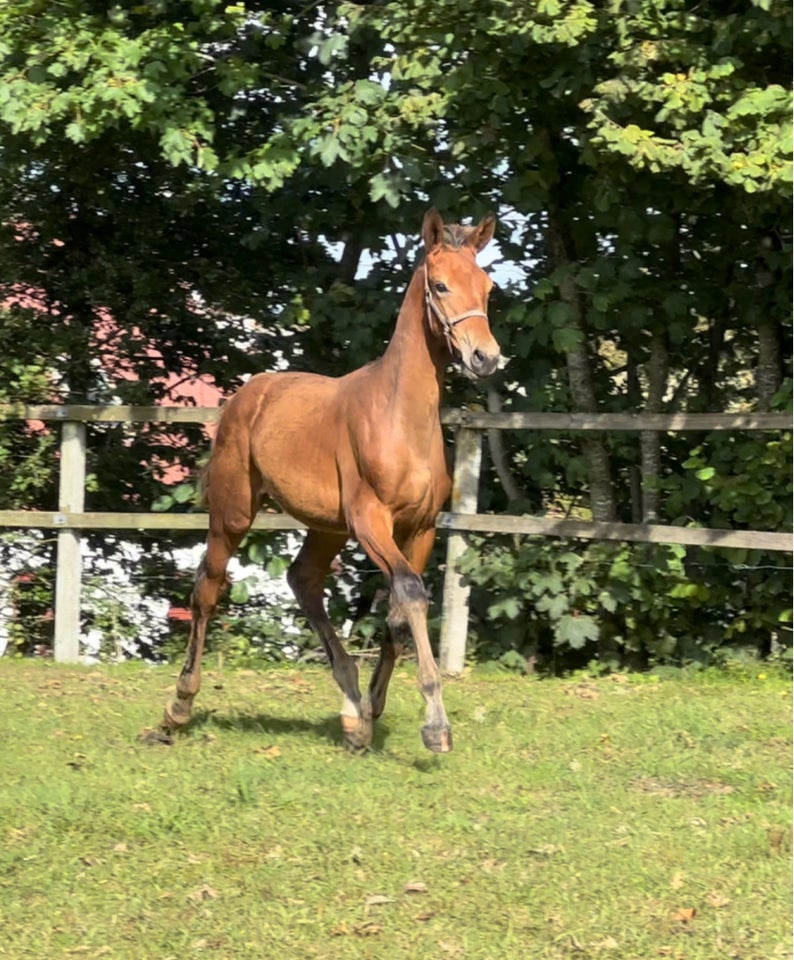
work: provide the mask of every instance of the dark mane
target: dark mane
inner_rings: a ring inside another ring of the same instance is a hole
[[[444,228],[443,245],[453,249],[458,250],[462,248],[475,227],[458,224],[445,224]],[[420,249],[415,265],[414,269],[420,268],[424,262],[426,257],[426,250]]]

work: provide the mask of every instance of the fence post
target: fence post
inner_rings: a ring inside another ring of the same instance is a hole
[[[64,662],[76,662],[79,658],[81,571],[81,531],[76,529],[63,529],[58,532],[55,595],[55,615],[54,660]],[[83,511],[86,467],[86,426],[83,422],[67,421],[62,424],[60,455],[59,490],[58,508],[60,513]]]
[[[446,565],[444,580],[440,645],[440,666],[443,673],[460,674],[464,668],[468,623],[469,587],[463,583],[456,567],[467,546],[464,534],[452,531],[448,534]],[[454,474],[450,508],[452,513],[476,514],[478,505],[478,491],[482,452],[481,445],[481,432],[461,426],[456,433]]]

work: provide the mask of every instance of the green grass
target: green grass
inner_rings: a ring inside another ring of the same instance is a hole
[[[424,713],[410,665],[397,671],[374,752],[352,758],[340,748],[335,715],[339,698],[329,674],[320,668],[208,672],[199,700],[197,722],[172,746],[151,747],[135,740],[140,728],[156,723],[173,683],[173,669],[138,666],[74,668],[0,659],[0,958],[269,958],[520,960],[524,958],[733,958],[765,960],[791,956],[791,687],[784,677],[745,670],[729,675],[535,681],[481,672],[445,685],[445,700],[455,734],[455,752],[439,758],[423,750],[419,735]]]

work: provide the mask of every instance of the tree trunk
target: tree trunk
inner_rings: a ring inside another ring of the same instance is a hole
[[[523,492],[513,477],[503,443],[502,431],[497,429],[489,429],[487,433],[488,444],[492,462],[509,502],[522,498]],[[489,386],[487,392],[487,403],[488,413],[501,413],[501,399],[498,391],[494,386]]]
[[[642,523],[653,523],[658,521],[660,513],[660,497],[659,482],[661,467],[660,432],[647,430],[640,433],[642,484]],[[656,333],[652,335],[649,358],[646,364],[646,371],[648,395],[644,410],[649,413],[660,413],[663,409],[663,401],[667,386],[669,365],[666,338],[663,333]]]
[[[756,371],[756,384],[757,406],[759,411],[768,412],[771,408],[772,398],[780,387],[782,381],[781,370],[781,359],[776,321],[769,319],[765,319],[758,324],[758,359]]]
[[[567,352],[566,356],[569,384],[575,409],[579,412],[595,413],[599,410],[592,377],[591,360],[588,352],[584,305],[569,269],[576,258],[575,251],[571,251],[572,242],[566,236],[564,216],[557,204],[550,204],[548,236],[553,269],[569,268],[566,274],[560,282],[560,298],[571,308],[572,316],[569,326],[579,334],[577,341]],[[588,434],[580,441],[589,466],[590,505],[594,520],[611,522],[618,519],[611,476],[611,461],[603,436],[596,434]]]

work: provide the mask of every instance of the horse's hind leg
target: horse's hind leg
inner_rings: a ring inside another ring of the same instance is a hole
[[[325,609],[324,598],[324,584],[334,558],[345,544],[347,536],[309,530],[298,554],[287,574],[288,582],[310,624],[319,637],[327,654],[334,678],[344,694],[341,716],[341,724],[346,745],[353,749],[362,749],[370,744],[372,736],[372,715],[368,703],[364,703],[360,694],[357,664],[344,648],[338,638]]]
[[[201,683],[201,667],[207,626],[219,600],[227,588],[226,570],[229,562],[252,523],[258,506],[257,498],[253,496],[250,478],[245,474],[236,475],[234,484],[223,486],[219,483],[218,489],[223,489],[227,498],[222,506],[214,507],[212,483],[219,481],[219,471],[210,469],[208,499],[210,507],[210,527],[205,555],[198,569],[196,581],[191,597],[192,621],[185,663],[178,677],[175,696],[166,706],[163,721],[164,728],[171,729],[183,726],[190,720],[194,697],[199,691]]]

